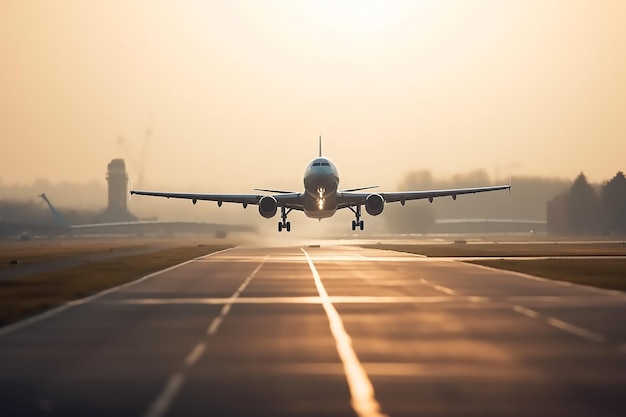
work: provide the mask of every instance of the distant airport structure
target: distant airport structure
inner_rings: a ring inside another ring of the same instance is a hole
[[[128,177],[124,159],[113,159],[107,166],[107,175],[106,179],[108,184],[108,208],[96,218],[96,223],[129,222],[138,220],[138,218],[129,212],[127,207],[128,195]]]
[[[213,234],[219,238],[226,237],[229,233],[258,232],[257,227],[248,225],[228,224],[193,222],[164,222],[153,219],[141,221],[128,211],[128,177],[124,159],[113,159],[107,166],[108,198],[108,207],[96,217],[94,222],[89,224],[70,224],[54,206],[45,193],[39,195],[49,207],[55,224],[27,222],[19,223],[10,223],[0,222],[0,238],[9,238],[17,236],[23,238],[29,238],[35,236],[66,236],[87,235],[91,236],[108,235],[147,235],[204,234]]]

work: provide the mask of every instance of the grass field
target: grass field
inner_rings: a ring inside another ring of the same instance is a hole
[[[9,264],[11,260],[18,260],[20,265],[29,265],[52,262],[92,255],[109,254],[114,254],[150,248],[164,248],[189,245],[189,241],[175,239],[145,238],[119,238],[93,239],[79,238],[77,239],[65,239],[35,240],[23,242],[19,241],[0,241],[0,270],[13,267]]]
[[[401,244],[397,245],[383,244],[365,245],[365,247],[411,253],[432,257],[456,257],[461,258],[488,257],[493,259],[467,260],[468,262],[496,268],[520,272],[551,279],[615,290],[626,291],[626,259],[609,258],[617,256],[626,256],[626,243],[569,243],[560,243],[490,244]],[[516,257],[538,257],[547,259],[509,259]],[[590,255],[597,258],[582,258]],[[569,257],[564,259],[558,257]]]
[[[121,257],[100,262],[94,262],[59,270],[39,273],[19,278],[0,280],[0,325],[8,323],[62,304],[68,301],[78,299],[114,286],[132,281],[150,273],[232,246],[227,244],[215,244],[205,245],[188,243],[145,254]],[[40,247],[35,247],[31,253],[24,254],[27,259],[42,261],[58,255],[65,256],[54,250],[50,253]],[[106,250],[112,245],[99,242],[84,250],[90,253],[97,253],[95,247],[100,245],[100,251]],[[71,256],[77,256],[74,251]]]
[[[501,243],[437,244],[384,244],[362,245],[364,247],[412,253],[432,257],[548,257],[571,256],[626,256],[626,244],[620,242],[616,243],[565,243]]]
[[[501,259],[473,261],[468,262],[491,267],[525,273],[546,278],[602,288],[615,290],[626,291],[626,259],[554,259],[527,260]]]

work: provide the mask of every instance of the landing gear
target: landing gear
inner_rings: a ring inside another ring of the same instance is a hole
[[[356,218],[357,219],[352,221],[352,230],[355,231],[358,227],[360,230],[364,230],[364,221],[360,219],[361,217],[361,207],[362,206],[358,205],[354,207],[356,208],[349,207],[351,211],[355,214]]]
[[[364,228],[364,224],[363,220],[361,220],[358,222],[354,220],[352,222],[352,230],[354,231],[358,228],[361,230],[365,229]]]
[[[281,209],[281,222],[278,223],[278,232],[282,232],[284,228],[287,232],[290,232],[291,228],[290,222],[287,221],[287,216],[290,212],[293,209],[286,210],[284,206],[282,206]]]

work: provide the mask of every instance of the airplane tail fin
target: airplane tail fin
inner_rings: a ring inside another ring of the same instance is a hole
[[[321,134],[319,137],[319,157],[322,157],[322,147]]]

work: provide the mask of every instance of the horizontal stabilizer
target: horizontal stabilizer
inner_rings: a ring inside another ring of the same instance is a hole
[[[379,186],[375,185],[377,186],[370,186],[354,188],[342,190],[339,192],[351,192],[365,190],[369,189],[378,188]]]
[[[297,192],[291,191],[280,190],[264,189],[258,189],[256,188],[253,190],[257,191],[274,193],[285,194],[297,194]]]

